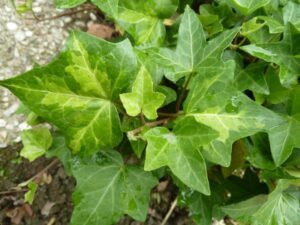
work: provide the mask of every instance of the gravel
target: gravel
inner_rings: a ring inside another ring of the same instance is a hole
[[[72,29],[81,29],[85,30],[87,25],[88,21],[98,19],[92,12],[85,12],[74,14],[70,16],[61,17],[57,19],[47,20],[38,22],[37,20],[25,18],[33,18],[32,14],[28,13],[22,16],[18,15],[10,4],[5,0],[0,0],[0,29],[1,33],[0,40],[0,80],[6,79],[15,76],[31,69],[35,63],[42,65],[50,61],[61,49],[67,36]],[[18,100],[7,90],[0,87],[0,148],[5,148],[9,143],[20,141],[20,132],[25,129],[29,128],[25,121],[25,117],[16,113],[19,106]],[[51,17],[59,14],[64,11],[58,10],[53,6],[53,0],[35,0],[33,4],[33,9],[36,15],[40,17]]]

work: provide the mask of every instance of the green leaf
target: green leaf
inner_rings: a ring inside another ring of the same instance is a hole
[[[22,150],[21,151],[20,155],[30,161],[34,161],[37,158],[45,154],[45,152],[49,149],[52,144],[52,137],[50,132],[48,128],[42,127],[33,129],[29,130],[26,130],[22,132],[22,141],[24,146]]]
[[[135,41],[136,45],[154,46],[158,46],[163,42],[166,32],[163,23],[162,19],[170,17],[176,10],[178,4],[178,0],[161,0],[139,1],[121,0],[123,1],[115,0],[108,1],[106,0],[91,0],[96,5],[103,11],[113,18],[120,27],[124,29],[132,36]]]
[[[270,17],[261,17],[257,16],[259,17],[255,17],[248,21],[243,23],[241,31],[241,35],[247,37],[252,44],[261,44],[271,42],[278,39],[279,41],[280,35],[279,36],[278,33],[283,31],[283,27],[277,20],[273,19]]]
[[[299,188],[291,189],[282,188],[285,182],[281,180],[274,191],[268,196],[268,200],[252,215],[252,223],[250,224],[257,225],[279,225],[283,224],[290,225],[298,225],[300,222],[300,217],[294,215],[299,215],[300,211]]]
[[[294,147],[295,148],[300,147],[300,140],[298,135],[300,131],[300,107],[299,103],[300,93],[300,89],[296,88],[291,94],[289,101],[289,115],[286,116],[286,122],[272,129],[270,135],[270,140],[272,155],[275,162],[278,166],[282,164],[291,154]]]
[[[116,151],[104,153],[108,156],[99,164],[94,163],[82,164],[77,165],[73,170],[74,175],[77,181],[77,186],[73,197],[75,205],[71,222],[71,225],[109,225],[117,223],[125,213],[136,219],[143,222],[146,218],[148,207],[150,190],[157,184],[157,180],[148,172],[144,172],[141,168],[125,165],[123,164],[121,156]]]
[[[232,60],[225,63],[211,66],[211,68],[208,67],[191,81],[190,91],[187,98],[184,103],[184,111],[186,115],[194,117],[198,122],[206,125],[219,132],[219,137],[207,145],[204,152],[205,158],[215,163],[225,166],[229,166],[231,157],[231,147],[234,142],[239,139],[256,133],[262,131],[270,131],[270,129],[285,121],[273,112],[259,105],[237,90],[233,85],[234,69],[234,64]]]
[[[36,182],[30,181],[27,185],[27,186],[29,190],[25,193],[24,197],[24,201],[25,203],[27,202],[31,205],[33,203],[35,196],[36,190],[37,192],[38,184],[34,183]]]
[[[150,130],[144,135],[148,143],[146,150],[145,171],[154,170],[164,166],[169,166],[172,171],[182,182],[196,190],[207,195],[210,193],[206,169],[205,162],[200,151],[200,146],[208,143],[212,140],[217,137],[217,133],[213,130],[203,125],[199,124],[192,118],[182,118],[175,126],[173,132],[170,132],[167,128],[161,127],[157,127]]]
[[[242,222],[247,223],[250,221],[252,214],[256,212],[267,200],[268,196],[266,195],[257,195],[257,196],[241,202],[229,205],[220,208],[226,213],[226,214],[235,219]]]
[[[249,90],[253,91],[253,92],[267,95],[271,92],[269,92],[269,88],[266,80],[264,72],[267,65],[266,63],[262,62],[258,63],[253,63],[248,66],[244,68],[239,69],[235,75],[236,83],[237,81],[238,88],[240,91]]]
[[[270,3],[270,0],[250,0],[252,1],[246,0],[226,0],[228,1],[239,11],[243,14],[245,15],[249,15],[250,14],[256,10],[264,6],[265,6]]]
[[[138,158],[142,158],[141,157],[144,151],[146,146],[146,142],[144,140],[138,139],[136,141],[132,140],[128,140],[130,141],[130,144],[134,152]]]
[[[170,88],[166,86],[161,85],[157,85],[159,86],[156,86],[155,90],[162,93],[165,97],[165,102],[164,100],[163,106],[164,106],[176,101],[177,97],[177,95],[174,89]]]
[[[71,171],[72,159],[72,155],[70,149],[68,148],[64,137],[60,135],[56,134],[54,134],[53,138],[53,142],[51,147],[45,154],[46,157],[49,158],[53,157],[57,157],[63,165],[64,166],[64,170],[68,173],[67,174],[71,176],[72,175]]]
[[[31,110],[38,115],[60,128],[67,139],[69,147],[75,152],[89,153],[104,148],[117,146],[122,138],[119,116],[114,101],[119,98],[119,94],[128,90],[136,74],[137,62],[131,46],[128,40],[116,44],[110,43],[81,32],[77,32],[72,34],[68,41],[66,51],[62,53],[51,63],[46,66],[36,68],[17,77],[4,81],[0,81],[0,85],[8,88]]]
[[[245,145],[247,145],[247,149],[249,150],[249,154],[247,158],[247,159],[253,166],[261,169],[270,170],[274,170],[276,167],[273,160],[270,148],[270,144],[269,141],[267,134],[263,133],[259,133],[254,135],[250,138],[252,145],[249,140],[245,140]]]
[[[269,66],[266,73],[266,79],[270,92],[271,93],[267,96],[266,97],[267,101],[273,104],[277,104],[285,102],[289,97],[291,90],[285,87],[284,88],[280,82],[279,73],[278,69],[275,69],[270,66]]]
[[[297,30],[300,31],[300,6],[299,2],[297,3],[295,3],[291,1],[289,1],[285,7],[283,9],[283,19],[285,24],[287,25],[289,22],[294,25]]]
[[[291,24],[287,24],[285,28],[284,36],[283,40],[279,42],[251,45],[242,46],[240,49],[254,56],[262,59],[268,62],[277,63],[280,67],[280,77],[281,83],[285,86],[289,86],[296,83],[299,76],[300,65],[299,56],[300,52],[300,48],[298,44],[300,39],[300,34]]]
[[[80,5],[84,3],[85,2],[87,1],[85,0],[55,0],[55,6],[59,8],[72,8]]]
[[[172,81],[176,82],[180,78],[192,73],[203,70],[202,68],[217,62],[215,60],[220,60],[224,49],[227,48],[238,31],[237,28],[223,32],[222,34],[207,43],[203,28],[196,14],[187,6],[183,15],[178,32],[178,39],[177,46],[175,51],[163,47],[159,52],[151,51],[153,60],[156,60],[158,64],[165,68],[166,77]]]
[[[272,193],[267,196],[263,195],[259,195],[242,202],[222,207],[222,210],[235,219],[242,222],[251,224],[256,225],[284,225],[282,224],[296,225],[300,223],[300,218],[294,215],[299,215],[300,210],[299,191],[299,187],[289,186],[293,183],[286,180],[280,180],[276,188]]]
[[[157,109],[164,103],[165,97],[162,93],[156,92],[153,91],[153,84],[151,76],[143,65],[140,70],[132,87],[132,93],[125,93],[120,95],[120,98],[129,116],[136,116],[142,112],[148,119],[157,119]]]

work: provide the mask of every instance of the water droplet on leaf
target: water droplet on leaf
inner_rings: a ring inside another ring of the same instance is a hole
[[[239,111],[239,109],[242,104],[242,103],[238,98],[237,96],[232,96],[230,100],[228,100],[226,105],[225,107],[225,111],[228,113],[238,113]]]

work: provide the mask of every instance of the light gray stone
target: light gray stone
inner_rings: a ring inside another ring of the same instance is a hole
[[[18,25],[14,22],[7,22],[6,25],[7,30],[12,31],[14,31],[18,29]]]
[[[4,119],[0,119],[0,127],[5,127],[7,123]]]

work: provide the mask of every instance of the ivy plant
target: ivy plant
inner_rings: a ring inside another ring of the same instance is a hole
[[[61,52],[48,65],[40,66],[13,78],[0,81],[0,85],[11,90],[29,110],[29,121],[33,126],[32,130],[24,131],[22,136],[24,147],[20,154],[31,161],[43,155],[59,158],[68,172],[76,178],[77,184],[73,197],[74,209],[70,225],[114,225],[126,214],[138,221],[145,221],[150,199],[150,193],[160,180],[171,179],[178,188],[177,202],[180,207],[188,209],[195,223],[201,225],[211,224],[213,218],[220,219],[228,216],[242,224],[267,225],[300,225],[300,97],[300,3],[296,0],[254,0],[250,1],[236,0],[195,1],[173,0],[130,1],[124,0],[90,0],[121,30],[118,38],[107,41],[80,31],[72,32]],[[56,0],[57,8],[70,8],[83,4],[86,0]]]

